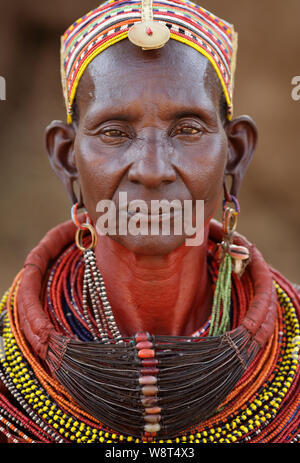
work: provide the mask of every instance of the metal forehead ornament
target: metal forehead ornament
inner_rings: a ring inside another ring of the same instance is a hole
[[[144,50],[158,49],[163,47],[167,43],[170,38],[170,30],[166,25],[154,20],[153,17],[153,5],[152,0],[142,0],[141,8],[141,12],[142,20],[130,28],[128,35],[128,39],[135,45],[140,46]]]

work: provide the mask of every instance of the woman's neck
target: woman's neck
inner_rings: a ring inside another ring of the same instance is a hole
[[[100,237],[96,250],[97,264],[106,284],[107,293],[116,321],[123,336],[131,336],[138,332],[145,331],[155,335],[189,335],[196,330],[206,321],[210,314],[212,303],[212,292],[207,263],[207,249],[208,229],[205,234],[204,243],[198,247],[191,247],[181,246],[167,256],[143,256],[135,254],[106,236]]]

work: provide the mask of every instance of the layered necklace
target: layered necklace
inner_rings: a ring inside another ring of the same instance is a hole
[[[137,333],[133,338],[122,338],[107,298],[104,281],[99,273],[93,253],[86,250],[85,259],[73,243],[67,247],[63,242],[64,252],[49,266],[49,254],[47,278],[42,278],[38,270],[44,302],[44,316],[51,320],[51,329],[44,341],[47,346],[46,355],[40,350],[40,361],[33,355],[28,340],[38,324],[42,325],[44,319],[37,320],[29,294],[24,294],[22,286],[29,270],[32,282],[35,259],[29,261],[2,302],[2,322],[1,369],[0,378],[15,400],[0,394],[0,421],[4,424],[0,430],[17,441],[58,442],[211,442],[290,442],[299,440],[299,372],[297,355],[300,343],[300,334],[297,313],[299,301],[289,295],[293,290],[280,275],[270,272],[272,286],[276,295],[274,315],[268,306],[257,327],[250,327],[249,311],[257,309],[257,291],[261,282],[255,281],[255,276],[263,277],[263,270],[254,252],[254,261],[241,278],[233,276],[229,330],[219,336],[208,336],[211,320],[189,337],[153,336],[147,333]],[[210,239],[208,261],[214,289],[219,268],[214,256],[216,241]],[[276,322],[271,335],[262,343],[263,333],[268,330],[272,316]],[[31,325],[24,325],[24,314],[31,302]],[[42,247],[37,251],[40,260]]]

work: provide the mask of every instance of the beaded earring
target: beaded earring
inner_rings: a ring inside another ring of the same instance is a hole
[[[220,262],[216,286],[214,294],[210,328],[209,335],[214,336],[220,335],[227,331],[230,321],[231,293],[231,286],[232,272],[236,273],[240,277],[241,277],[249,261],[250,255],[249,250],[243,246],[238,246],[233,243],[234,233],[236,229],[237,225],[238,216],[240,212],[240,206],[236,197],[227,194],[226,198],[223,202],[223,214],[222,218],[223,234],[223,239],[221,243],[218,243],[216,251],[216,259]],[[234,209],[229,206],[229,202],[234,204]]]
[[[71,215],[73,222],[77,228],[75,240],[78,248],[82,251],[85,265],[83,284],[83,314],[94,340],[100,340],[106,344],[111,337],[117,343],[122,343],[121,339],[122,337],[115,321],[111,307],[107,297],[105,284],[102,276],[98,269],[94,249],[96,248],[98,240],[97,234],[92,224],[90,217],[85,209],[86,222],[80,223],[77,216],[78,202],[71,208]],[[87,229],[90,233],[92,238],[89,246],[85,247],[84,233]],[[90,312],[88,301],[92,307],[92,315]]]

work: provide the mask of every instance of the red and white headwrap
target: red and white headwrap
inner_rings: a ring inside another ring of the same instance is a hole
[[[140,1],[132,0],[109,0],[76,21],[63,35],[61,41],[61,66],[62,82],[67,111],[67,122],[72,123],[72,107],[80,79],[88,65],[93,59],[108,47],[124,39],[128,39],[145,49],[159,48],[164,45],[169,38],[176,40],[192,47],[208,58],[219,77],[224,93],[228,107],[228,119],[232,118],[232,98],[237,46],[237,35],[232,25],[216,16],[199,6],[187,0],[144,0]]]

